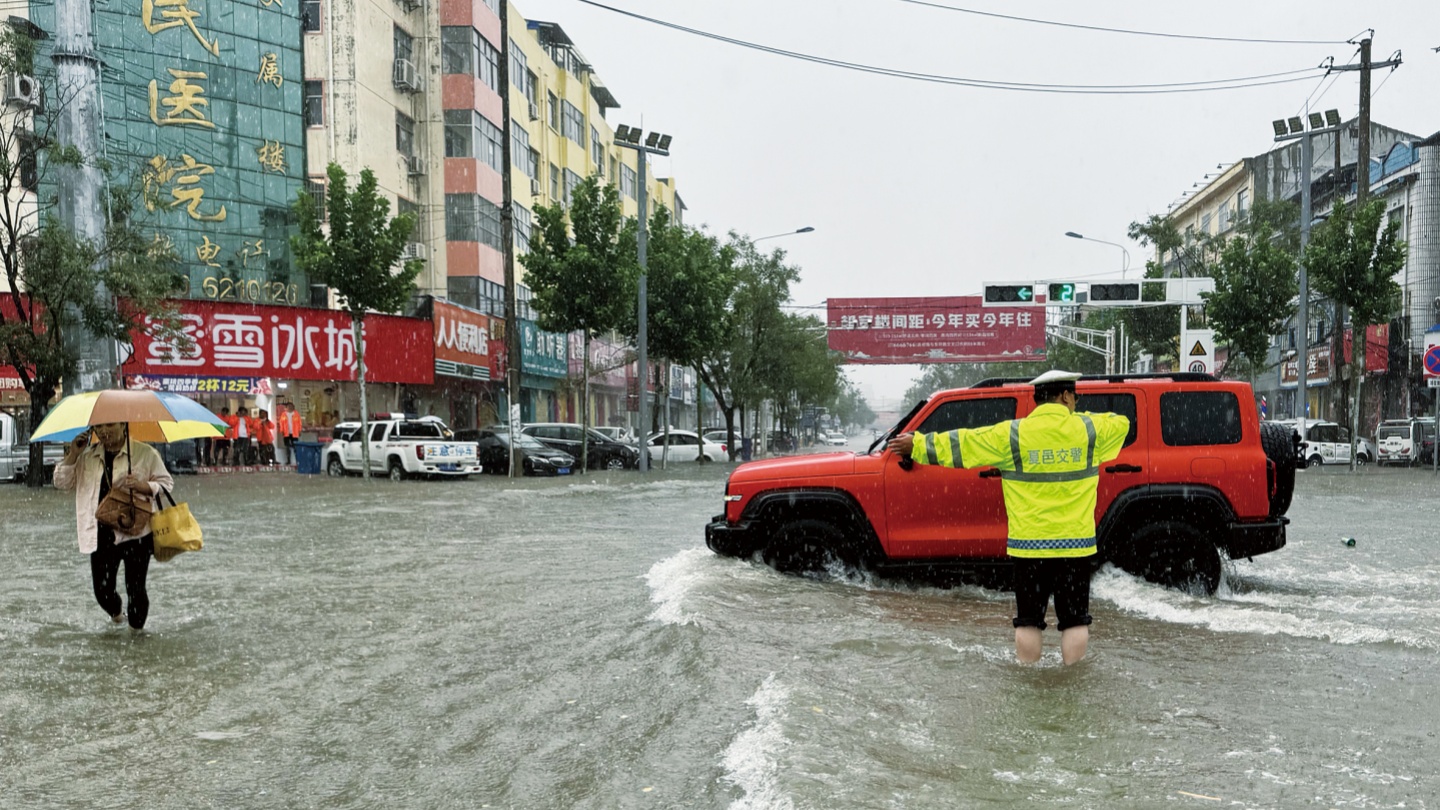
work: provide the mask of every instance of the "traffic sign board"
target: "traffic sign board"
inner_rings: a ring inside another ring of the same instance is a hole
[[[1440,377],[1430,377],[1427,382],[1429,388],[1440,388]]]
[[[1440,378],[1440,345],[1435,345],[1427,348],[1423,359],[1424,375],[1427,379]]]

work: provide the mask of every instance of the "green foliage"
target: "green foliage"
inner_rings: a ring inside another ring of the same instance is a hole
[[[623,226],[618,189],[592,175],[577,185],[572,193],[572,202],[568,212],[562,205],[538,206],[534,211],[537,223],[531,234],[530,251],[522,257],[540,328],[558,332],[581,331],[588,337],[634,322],[638,268],[635,243]]]
[[[327,234],[323,228],[315,201],[302,190],[293,206],[299,221],[299,232],[291,238],[297,265],[313,279],[334,289],[354,320],[362,319],[366,310],[392,314],[407,305],[415,291],[414,281],[423,268],[422,259],[399,262],[416,224],[410,213],[389,217],[389,201],[378,193],[373,171],[364,169],[352,191],[345,171],[333,162],[328,167],[327,209],[329,218]]]
[[[1385,211],[1385,200],[1374,199],[1358,209],[1339,201],[1329,218],[1314,230],[1305,257],[1311,283],[1317,291],[1349,308],[1357,332],[1371,324],[1387,322],[1399,306],[1402,292],[1393,277],[1404,267],[1406,245],[1398,239],[1398,222],[1391,220],[1380,230]]]
[[[1244,368],[1264,371],[1271,337],[1282,330],[1287,319],[1293,312],[1292,303],[1298,293],[1297,266],[1293,225],[1286,231],[1276,227],[1292,221],[1293,206],[1271,205],[1257,207],[1240,227],[1237,235],[1226,241],[1210,271],[1215,280],[1216,291],[1202,295],[1206,302],[1206,314],[1220,340],[1230,346],[1233,358],[1237,354],[1245,358]]]
[[[648,229],[647,272],[647,344],[651,356],[698,368],[704,359],[725,338],[727,307],[737,281],[734,266],[735,248],[702,231],[673,223],[667,211],[661,207],[651,219]],[[620,330],[628,334],[637,334],[635,306],[625,306]],[[629,221],[623,243],[632,241],[633,221]]]

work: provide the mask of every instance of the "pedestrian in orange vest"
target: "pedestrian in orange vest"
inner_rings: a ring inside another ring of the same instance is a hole
[[[287,463],[295,464],[294,446],[303,428],[302,419],[293,402],[285,402],[285,409],[279,416],[279,428],[286,450]]]
[[[220,419],[227,425],[223,438],[214,441],[214,462],[218,465],[226,465],[231,463],[231,446],[236,433],[237,418],[230,414],[228,406],[221,408]]]
[[[259,463],[263,465],[273,465],[275,461],[274,445],[275,441],[274,423],[270,418],[267,409],[260,409],[258,413],[256,434],[259,445]]]

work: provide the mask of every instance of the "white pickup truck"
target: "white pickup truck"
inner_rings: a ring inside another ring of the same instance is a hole
[[[462,477],[482,472],[476,442],[454,441],[452,432],[437,417],[405,418],[391,413],[370,421],[370,464],[372,473],[385,473],[393,480],[424,476]],[[363,447],[360,422],[344,422],[335,426],[332,441],[323,449],[322,466],[332,477],[363,472]]]
[[[11,414],[0,411],[0,481],[23,481],[29,464],[30,447],[26,437],[20,437],[17,422]],[[47,480],[54,467],[64,455],[64,444],[47,443],[44,448],[44,459],[47,472]]]

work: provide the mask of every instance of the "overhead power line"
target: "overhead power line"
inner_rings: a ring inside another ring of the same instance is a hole
[[[1309,81],[1320,71],[1326,70],[1326,65],[1275,73],[1215,80],[1148,84],[1102,85],[1079,85],[1014,82],[924,73],[851,62],[812,55],[738,39],[681,25],[607,5],[593,0],[577,0],[577,2],[637,20],[697,36],[770,54],[858,72],[923,82],[1007,91],[1091,95],[1139,95],[1218,91]]]
[[[1212,36],[1126,29],[1030,18],[966,8],[921,0],[898,0],[905,3],[948,11],[1027,23],[1101,32],[1140,36],[1234,43],[1278,45],[1321,45],[1344,44],[1347,40],[1298,40]]]

